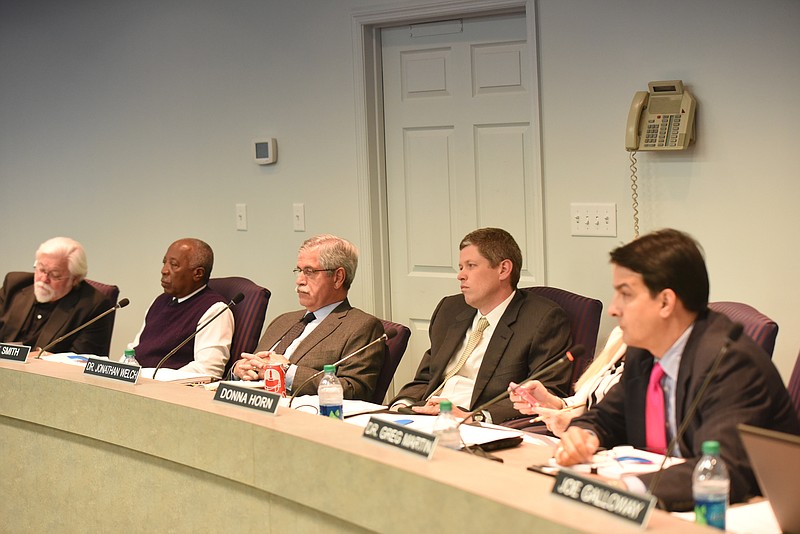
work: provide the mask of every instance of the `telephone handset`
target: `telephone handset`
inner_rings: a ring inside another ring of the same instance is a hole
[[[677,80],[657,81],[648,83],[648,91],[640,91],[635,93],[628,116],[625,145],[627,151],[683,150],[694,142],[694,121],[696,106],[696,101],[690,93],[684,90],[682,81]]]

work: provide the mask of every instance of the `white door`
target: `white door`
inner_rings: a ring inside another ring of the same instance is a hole
[[[432,23],[384,29],[381,33],[382,47],[392,320],[408,325],[412,331],[411,342],[394,378],[396,389],[412,379],[421,358],[429,346],[427,331],[430,315],[441,298],[458,292],[458,245],[463,236],[478,227],[495,226],[509,230],[523,249],[523,280],[531,286],[541,258],[537,257],[542,244],[538,190],[538,159],[534,153],[535,124],[531,124],[532,80],[524,14]]]

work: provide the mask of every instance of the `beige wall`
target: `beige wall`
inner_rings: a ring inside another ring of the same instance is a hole
[[[37,243],[59,233],[81,240],[89,252],[90,277],[118,284],[132,304],[118,316],[112,349],[117,354],[133,336],[150,301],[158,294],[160,259],[172,239],[189,235],[207,239],[217,254],[215,275],[246,275],[274,291],[268,318],[296,306],[291,273],[298,244],[313,233],[334,232],[359,242],[366,215],[359,213],[352,26],[353,9],[380,4],[363,0],[235,0],[32,2],[0,1],[0,195],[3,201],[0,272],[30,269]],[[673,226],[693,233],[705,246],[712,280],[712,300],[741,300],[753,304],[781,325],[774,359],[787,379],[800,345],[796,241],[800,174],[793,159],[800,113],[794,103],[800,82],[800,3],[793,0],[745,1],[677,0],[672,2],[545,0],[537,2],[548,283],[609,300],[608,250],[632,237],[628,161],[623,146],[624,122],[633,92],[658,79],[682,79],[698,98],[698,144],[682,154],[639,154],[641,231]],[[573,238],[568,231],[569,202],[616,202],[620,230],[617,238]],[[263,134],[279,137],[279,164],[261,168],[251,161],[250,140]],[[307,232],[293,232],[291,204],[306,204]],[[235,231],[234,204],[248,203],[249,231]],[[373,293],[357,283],[351,297],[356,304],[371,309]],[[603,335],[613,326],[610,319],[603,323]]]

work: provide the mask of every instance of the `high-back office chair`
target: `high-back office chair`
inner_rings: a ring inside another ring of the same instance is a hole
[[[391,328],[397,329],[397,334],[392,338],[387,340],[385,344],[384,359],[383,366],[379,375],[372,401],[373,403],[382,404],[387,391],[392,380],[395,372],[403,356],[408,344],[412,330],[404,325],[385,320],[381,320],[384,330],[387,331]]]
[[[269,300],[271,294],[269,290],[256,284],[247,278],[239,277],[228,277],[224,278],[211,278],[208,283],[209,288],[219,293],[229,301],[238,293],[242,293],[245,297],[241,302],[231,308],[235,323],[230,352],[230,357],[223,374],[225,378],[234,363],[241,357],[242,352],[252,353],[258,344],[264,324]]]
[[[112,305],[116,305],[117,304],[120,291],[118,286],[114,285],[111,285],[88,279],[88,278],[84,280],[90,285],[103,294],[108,298]]]
[[[776,339],[778,332],[778,327],[777,323],[751,306],[743,303],[724,301],[709,303],[709,308],[717,312],[725,314],[733,321],[742,323],[744,327],[743,333],[747,335],[758,344],[772,357]]]
[[[120,291],[118,286],[103,283],[88,279],[85,279],[86,282],[108,298],[112,305],[117,305]],[[112,313],[110,318],[112,330],[115,322],[116,313]],[[110,353],[110,338],[109,340],[109,345],[106,349],[106,354]]]
[[[800,352],[797,358],[789,381],[787,387],[787,389],[795,407],[799,420],[800,418]]]
[[[582,344],[585,348],[585,354],[573,362],[572,375],[570,385],[574,384],[592,360],[595,352],[603,305],[601,301],[593,298],[587,297],[554,287],[540,286],[521,288],[521,289],[552,300],[564,309],[568,316],[573,344]],[[515,428],[536,431],[541,427],[542,431],[546,431],[542,425],[535,426],[530,423],[531,416],[524,417],[507,421],[501,425]]]
[[[522,291],[528,291],[553,301],[565,310],[569,319],[573,344],[582,344],[586,350],[584,356],[575,360],[570,384],[574,384],[594,357],[596,347],[603,306],[601,301],[593,298],[584,296],[559,288],[543,286],[534,286],[536,287],[521,288]]]

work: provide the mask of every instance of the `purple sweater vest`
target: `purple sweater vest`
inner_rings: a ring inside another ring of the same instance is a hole
[[[225,298],[207,287],[193,297],[174,306],[170,306],[171,296],[164,294],[157,297],[146,314],[145,327],[140,337],[139,343],[135,348],[136,358],[142,367],[155,367],[163,357],[177,346],[195,330],[201,317],[214,303],[225,302]],[[163,367],[177,369],[194,360],[194,338],[168,360]]]

